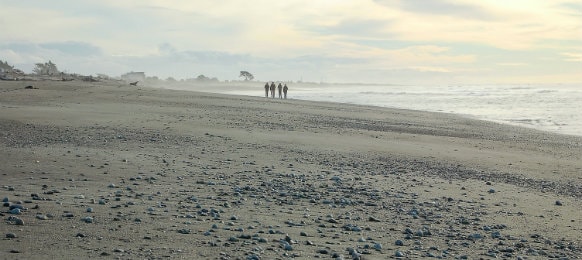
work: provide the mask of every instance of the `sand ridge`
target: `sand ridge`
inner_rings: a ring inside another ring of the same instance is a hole
[[[579,257],[582,186],[582,138],[548,133],[476,120],[445,114],[296,100],[280,100],[128,86],[114,82],[0,82],[0,151],[2,168],[0,198],[7,198],[2,211],[0,259],[25,259],[116,257],[122,258],[247,259],[323,258],[366,259],[439,257],[454,258],[516,258]],[[23,84],[33,84],[39,89],[25,89]],[[19,214],[12,214],[11,209],[22,207]]]

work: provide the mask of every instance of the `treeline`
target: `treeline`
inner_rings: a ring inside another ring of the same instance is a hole
[[[221,81],[216,77],[209,77],[203,74],[201,74],[193,78],[182,79],[178,80],[173,77],[168,77],[165,79],[160,78],[157,76],[148,76],[141,79],[151,83],[162,83],[160,82],[169,83],[220,83]],[[61,72],[55,63],[50,60],[48,62],[40,63],[36,63],[32,71],[32,75],[38,76],[61,77],[65,80],[65,78],[69,78],[72,76],[80,76],[80,75]],[[6,61],[0,60],[0,76],[4,77],[8,75],[12,75],[13,79],[15,74],[22,75],[27,75],[27,74],[18,69],[16,69]],[[252,82],[255,78],[253,74],[247,71],[240,71],[239,78],[243,78],[242,81],[247,82]],[[103,74],[95,74],[97,75],[96,79],[119,79],[119,77],[113,77]],[[237,81],[227,81],[224,82],[239,82]],[[89,77],[94,78],[91,76],[84,76]]]
[[[58,68],[56,64],[49,60],[48,62],[42,63],[36,63],[34,68],[33,69],[33,74],[47,76],[51,76],[58,75],[61,73]],[[7,72],[5,73],[16,71],[21,71],[19,70],[14,68],[14,66],[9,64],[7,61],[4,61],[0,60],[0,72]]]

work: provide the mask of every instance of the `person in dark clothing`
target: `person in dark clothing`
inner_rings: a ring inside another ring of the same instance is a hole
[[[275,87],[276,89],[274,82],[272,82],[270,86],[271,96],[273,99],[275,96]]]
[[[283,98],[282,95],[282,88],[283,88],[280,82],[278,85],[278,96],[281,100]]]
[[[287,95],[288,89],[287,85],[285,84],[283,88],[284,99],[287,99]]]
[[[269,91],[269,87],[270,89],[269,83],[267,82],[264,87],[265,91],[265,97],[268,97]]]

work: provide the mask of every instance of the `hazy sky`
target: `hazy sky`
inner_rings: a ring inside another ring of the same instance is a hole
[[[32,0],[24,1],[0,0],[0,58],[29,73],[35,63],[51,60],[63,71],[84,74],[102,73],[115,76],[131,71],[144,71],[148,76],[193,78],[201,74],[223,80],[237,79],[241,70],[251,71],[258,80],[287,80],[424,84],[556,83],[582,82],[582,2],[578,0],[271,0]]]

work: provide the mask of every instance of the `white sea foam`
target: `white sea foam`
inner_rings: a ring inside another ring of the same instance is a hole
[[[502,123],[523,126],[557,133],[575,135],[582,135],[582,84],[574,85],[483,85],[461,86],[439,86],[357,85],[298,85],[290,84],[289,97],[295,99],[319,101],[327,101],[427,111],[452,113]],[[256,96],[265,95],[262,87],[259,83],[256,90],[239,90],[233,89],[218,92]]]

